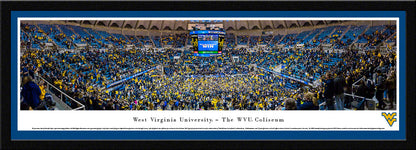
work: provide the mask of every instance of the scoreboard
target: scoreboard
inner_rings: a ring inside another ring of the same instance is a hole
[[[223,49],[223,45],[224,41],[225,33],[224,31],[208,30],[200,30],[196,31],[191,31],[190,33],[192,42],[191,40],[192,47],[194,51],[194,54],[199,56],[204,55],[217,54],[221,54]]]

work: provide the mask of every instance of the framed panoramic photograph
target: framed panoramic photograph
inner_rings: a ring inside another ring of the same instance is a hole
[[[229,11],[41,11],[34,10],[26,11],[12,10],[10,16],[10,27],[10,71],[1,74],[10,74],[10,137],[12,141],[77,140],[155,141],[190,140],[241,140],[245,141],[302,140],[351,140],[358,141],[381,140],[406,140],[406,83],[406,54],[406,37],[407,24],[405,11]]]

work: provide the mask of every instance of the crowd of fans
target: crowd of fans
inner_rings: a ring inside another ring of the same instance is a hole
[[[394,25],[387,25],[385,26],[375,26],[370,28],[366,33],[361,36],[358,36],[358,41],[361,43],[365,43],[365,46],[375,46],[381,43],[391,36],[395,31],[396,30],[396,26]]]

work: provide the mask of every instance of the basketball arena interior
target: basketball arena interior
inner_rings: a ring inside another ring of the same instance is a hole
[[[356,111],[363,110],[396,110],[396,65],[397,59],[396,20],[207,20],[21,20],[19,29],[20,46],[20,110],[164,110],[216,110],[220,111],[245,110],[262,111],[313,110],[323,111],[328,110]]]

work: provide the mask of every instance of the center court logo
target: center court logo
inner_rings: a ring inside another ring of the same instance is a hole
[[[382,117],[383,115],[389,125],[390,125],[391,128],[392,126],[397,120],[395,117],[396,116],[396,112],[390,113],[382,112]]]

